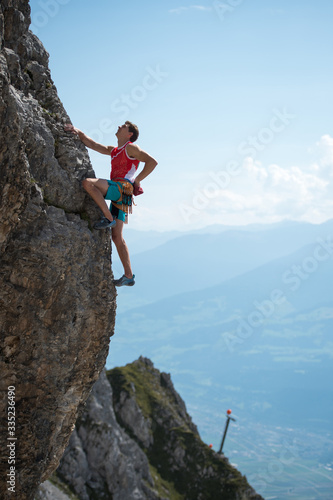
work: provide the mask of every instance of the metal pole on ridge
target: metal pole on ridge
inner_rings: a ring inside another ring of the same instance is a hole
[[[220,448],[218,452],[220,454],[222,454],[222,451],[228,428],[230,423],[230,420],[235,421],[237,420],[230,416],[232,412],[232,410],[228,409],[226,413],[226,415],[227,419],[223,436]]]

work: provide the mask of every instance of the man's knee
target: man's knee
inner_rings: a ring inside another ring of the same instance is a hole
[[[89,178],[87,178],[82,181],[82,187],[87,191],[89,191],[91,189],[92,185],[91,179]]]
[[[109,185],[107,180],[94,178],[87,178],[82,181],[82,187],[91,195],[97,190],[102,193],[103,196],[105,197],[107,193]]]

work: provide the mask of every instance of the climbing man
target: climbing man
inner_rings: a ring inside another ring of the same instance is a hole
[[[114,280],[115,286],[133,286],[135,282],[135,276],[132,271],[128,248],[123,237],[123,227],[132,208],[132,194],[138,194],[142,191],[140,183],[145,178],[155,169],[157,162],[154,158],[134,144],[139,135],[138,127],[127,120],[123,125],[119,126],[116,134],[118,146],[106,146],[96,142],[71,124],[64,125],[65,130],[74,134],[88,147],[102,154],[111,156],[111,169],[110,180],[91,178],[84,179],[82,185],[102,211],[104,217],[94,225],[94,229],[101,229],[112,228],[112,240],[115,245],[124,269],[124,274],[120,279]],[[141,172],[136,175],[140,161],[145,164]],[[111,200],[110,210],[105,200]]]

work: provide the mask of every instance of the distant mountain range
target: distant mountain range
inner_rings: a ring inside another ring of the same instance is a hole
[[[131,296],[131,306],[145,304],[183,292],[204,289],[243,274],[275,259],[286,256],[307,245],[315,243],[318,237],[324,238],[333,233],[333,219],[319,226],[307,223],[287,222],[261,227],[256,225],[237,228],[210,226],[205,234],[202,230],[195,232],[179,234],[175,233],[140,232],[132,230],[125,231],[125,238],[130,250],[133,270],[136,275],[136,293]],[[113,257],[113,271],[117,275],[123,272],[115,251]],[[123,306],[121,289],[118,302],[121,311]],[[130,305],[126,302],[126,308]]]
[[[320,225],[297,223],[281,224],[263,228],[241,228],[207,233],[185,234],[172,239],[154,249],[134,255],[135,269],[140,277],[131,294],[128,289],[119,291],[115,336],[112,340],[108,367],[122,365],[142,355],[150,357],[159,368],[171,373],[176,387],[189,407],[201,431],[209,440],[213,429],[221,428],[221,414],[231,406],[243,424],[268,426],[273,425],[283,428],[303,428],[307,432],[330,432],[333,421],[333,393],[331,381],[333,377],[333,305],[332,294],[333,272],[333,220]],[[141,305],[134,308],[137,295]]]
[[[242,385],[245,392],[262,385],[261,376],[265,371],[265,383],[268,377],[276,378],[278,389],[284,378],[289,385],[291,372],[297,374],[295,384],[303,384],[308,373],[309,379],[305,386],[307,391],[319,379],[313,379],[313,372],[320,363],[320,369],[315,375],[321,379],[320,388],[330,390],[326,370],[330,370],[333,353],[330,331],[333,315],[332,299],[333,259],[329,256],[324,260],[318,262],[314,256],[319,243],[308,245],[288,256],[283,257],[215,286],[201,290],[179,294],[117,315],[116,335],[121,336],[120,345],[122,350],[125,344],[126,357],[140,349],[140,354],[148,353],[162,369],[170,368],[174,374],[188,373],[186,377],[181,376],[181,385],[187,377],[190,387],[195,383],[201,385],[201,380],[210,380],[213,386],[222,375]],[[299,401],[292,396],[295,409],[300,408]],[[274,388],[270,383],[270,392]]]

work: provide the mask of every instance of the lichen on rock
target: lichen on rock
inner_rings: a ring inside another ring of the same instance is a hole
[[[87,398],[105,363],[114,326],[116,293],[112,282],[110,233],[91,230],[91,222],[99,217],[98,211],[81,186],[81,180],[94,175],[86,149],[78,140],[63,131],[63,123],[70,121],[59,98],[48,67],[48,54],[39,40],[30,30],[30,9],[28,0],[2,0],[0,6],[0,160],[1,167],[0,186],[0,256],[1,392],[6,395],[8,386],[15,386],[15,417],[17,444],[15,458],[16,496],[22,500],[32,498],[39,483],[47,478],[57,466],[72,432],[80,408]],[[1,464],[0,496],[5,499],[10,497],[6,482],[8,467],[5,451]],[[6,451],[7,427],[6,398],[1,403],[1,446]]]

